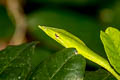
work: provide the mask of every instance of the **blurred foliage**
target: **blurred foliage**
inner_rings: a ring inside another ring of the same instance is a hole
[[[100,18],[102,22],[102,26],[103,25],[107,27],[109,26],[118,28],[119,30],[120,28],[120,1],[118,0],[116,0],[116,1],[112,3],[101,8],[100,13]]]
[[[14,26],[9,16],[8,15],[7,11],[6,11],[5,7],[4,7],[0,5],[0,39],[5,39],[5,40],[9,39],[12,35],[14,31]]]

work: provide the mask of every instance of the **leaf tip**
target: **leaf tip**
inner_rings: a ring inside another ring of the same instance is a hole
[[[100,33],[101,34],[105,33],[101,30]]]
[[[100,35],[101,41],[102,39],[105,34],[105,32],[101,30],[100,33]]]
[[[114,29],[113,27],[109,27],[104,31],[107,32],[111,30]]]
[[[105,33],[109,34],[112,33],[112,34],[115,33],[119,33],[119,30],[116,28],[112,27],[108,27],[105,31]]]

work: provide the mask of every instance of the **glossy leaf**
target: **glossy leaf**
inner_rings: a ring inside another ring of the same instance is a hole
[[[72,34],[62,29],[55,28],[42,26],[39,26],[39,28],[40,28],[49,36],[55,40],[62,45],[67,48],[72,48],[70,47],[75,48],[76,48],[78,52],[78,54],[80,54],[86,58],[94,62],[95,63],[96,63],[103,67],[109,71],[118,79],[120,79],[120,77],[114,70],[113,68],[112,70],[112,68],[107,60],[97,54],[91,50],[78,38]]]
[[[32,42],[34,43],[25,44],[18,46],[10,46],[5,49],[6,50],[0,51],[0,80],[24,80],[26,79],[28,74],[30,73],[32,68],[33,68],[31,61],[32,61],[31,58],[32,54],[33,56],[35,46],[36,44],[36,42]]]
[[[74,49],[65,49],[61,51],[55,54],[54,54],[46,60],[39,65],[35,72],[33,72],[32,77],[31,79],[34,80],[83,80],[84,75],[85,71],[85,67],[86,63],[85,59],[80,55],[76,55],[76,50]]]
[[[50,56],[52,52],[46,49],[41,47],[42,46],[36,46],[35,50],[34,51],[34,55],[32,57],[32,65],[37,66],[38,65],[43,61]]]
[[[78,79],[83,80],[85,69],[85,64],[86,64],[85,60],[82,56],[74,54],[76,53],[76,50],[74,49],[66,49],[59,52],[53,55],[48,59],[44,61],[43,60],[49,56],[47,51],[41,48],[35,48],[36,42],[31,42],[33,43],[24,44],[17,46],[10,46],[5,49],[1,51],[0,52],[0,80],[27,80],[32,79],[34,80],[35,78],[37,79],[39,77],[39,79],[38,80],[45,80],[43,79],[48,77],[43,75],[48,73],[51,72],[52,77],[54,77],[54,76],[58,78],[58,80],[63,80],[59,78],[65,78],[66,80],[73,79],[71,80]],[[49,72],[46,73],[45,71],[46,71],[44,67],[46,66],[47,64],[47,69],[48,67],[50,71]],[[41,74],[39,74],[39,72],[42,68],[43,73]],[[43,76],[37,76],[39,75],[41,75]],[[43,61],[42,63],[40,62]],[[53,80],[52,78],[50,79]],[[57,80],[56,78],[55,80]]]
[[[85,77],[84,80],[118,80],[114,77],[108,72],[103,69],[98,69],[100,70],[92,71],[86,71]]]
[[[120,31],[114,28],[110,27],[108,28],[107,28],[105,32],[102,32],[101,30],[101,39],[103,43],[106,53],[111,64],[119,74],[120,72],[120,61],[119,63],[120,59]]]

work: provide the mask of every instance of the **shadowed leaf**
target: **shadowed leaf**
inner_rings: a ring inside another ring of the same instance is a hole
[[[36,70],[33,74],[31,79],[34,80],[83,80],[85,70],[85,66],[86,64],[85,59],[80,55],[76,55],[75,52],[76,54],[76,50],[74,49],[65,49],[61,51],[55,54],[54,54],[46,60],[40,64]]]

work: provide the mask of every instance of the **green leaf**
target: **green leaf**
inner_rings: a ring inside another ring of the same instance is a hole
[[[115,77],[113,77],[110,73],[103,69],[99,69],[95,71],[86,71],[84,80],[116,80]]]
[[[0,51],[0,80],[24,80],[26,79],[28,74],[31,73],[31,69],[32,69],[36,66],[32,66],[31,59],[32,54],[33,56],[35,46],[36,44],[36,42],[32,42],[32,43],[20,45],[21,46],[10,46],[5,49],[6,50]]]
[[[120,59],[120,31],[114,28],[110,27],[108,28],[107,28],[105,32],[102,32],[101,30],[101,36],[100,34],[101,38],[101,39],[103,43],[106,53],[111,64],[118,73],[120,73],[120,61],[119,63]]]
[[[44,49],[39,47],[35,48],[36,42],[31,42],[33,43],[24,44],[17,46],[10,46],[5,49],[1,51],[0,52],[0,80],[27,80],[35,78],[40,78],[37,80],[45,80],[43,79],[48,77],[43,75],[46,74],[50,73],[48,72],[46,73],[45,67],[47,64],[47,69],[48,67],[51,73],[52,77],[57,78],[64,78],[69,80],[71,77],[72,75],[72,80],[76,79],[77,78],[81,80],[82,80],[84,75],[85,69],[85,64],[86,64],[85,60],[82,56],[78,55],[77,57],[76,53],[75,55],[76,51],[75,49],[66,49],[59,52],[53,55],[48,59],[44,61],[43,60],[48,57],[50,53]],[[42,68],[43,73],[40,73],[40,72]],[[62,80],[63,79],[59,79],[57,80]],[[50,79],[54,80],[52,78]],[[43,61],[42,63],[40,62]],[[40,75],[42,76],[37,76]],[[56,80],[58,79],[54,79]]]
[[[32,65],[37,66],[38,65],[43,61],[50,56],[52,52],[44,48],[41,48],[44,46],[36,46],[34,53],[34,55],[32,57]]]
[[[31,79],[34,80],[83,80],[84,75],[85,71],[85,68],[86,62],[84,58],[82,56],[74,54],[76,53],[76,50],[74,49],[63,49],[63,50],[55,54],[54,54],[46,60],[39,65],[35,72],[33,72],[32,77]]]
[[[62,29],[55,28],[42,26],[39,26],[39,28],[43,30],[46,34],[55,40],[62,45],[67,48],[76,48],[78,52],[78,54],[80,54],[86,58],[94,62],[95,63],[96,63],[103,67],[113,74],[118,80],[120,79],[120,77],[114,70],[113,68],[112,70],[112,68],[107,60],[97,54],[91,50],[78,38],[72,34]]]

